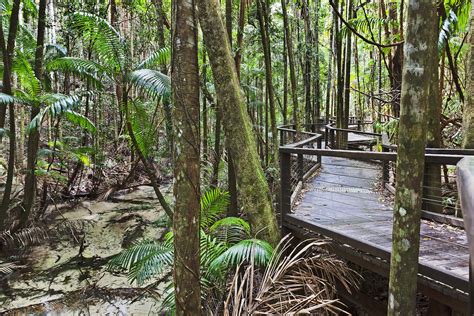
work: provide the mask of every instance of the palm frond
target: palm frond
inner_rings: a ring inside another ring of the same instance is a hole
[[[115,270],[119,269],[128,270],[128,275],[131,282],[137,281],[138,284],[142,284],[151,277],[162,272],[173,264],[173,245],[165,241],[160,243],[155,241],[144,240],[134,244],[120,253],[109,261],[108,268],[110,270]]]
[[[242,240],[249,238],[250,234],[250,224],[241,218],[235,217],[225,217],[213,223],[209,230],[210,234],[216,238],[221,242],[231,245],[237,243]]]
[[[139,63],[139,64],[135,66],[135,70],[146,68],[149,68],[158,65],[164,65],[169,64],[171,57],[171,51],[168,47],[164,47],[159,49],[153,53],[144,60]]]
[[[211,271],[218,271],[221,269],[226,269],[229,267],[236,267],[244,263],[249,264],[253,262],[256,266],[263,267],[269,263],[273,253],[273,247],[268,243],[262,240],[256,239],[246,239],[248,240],[243,240],[229,248],[220,255],[211,263],[210,268]]]
[[[57,58],[65,57],[67,54],[67,48],[61,45],[57,44],[50,43],[45,46],[45,56],[44,58],[46,62]]]
[[[55,99],[55,101],[51,104],[42,109],[39,114],[32,119],[28,126],[28,132],[38,129],[41,125],[44,119],[47,115],[53,118],[56,118],[60,116],[64,116],[71,122],[80,126],[90,132],[94,133],[96,129],[93,123],[89,119],[82,115],[74,111],[74,108],[78,106],[81,102],[82,95],[78,94],[77,95],[65,96],[59,95],[49,95],[43,96],[43,100],[49,98]]]
[[[113,72],[123,70],[126,52],[125,53],[126,46],[124,40],[118,31],[106,20],[96,15],[85,12],[76,12],[71,15],[71,26],[80,32],[84,40],[89,41],[91,44],[98,58],[101,62],[106,64],[109,69],[113,69]]]
[[[129,78],[130,82],[134,85],[139,89],[150,96],[150,97],[157,98],[161,96],[169,96],[171,89],[171,82],[169,77],[158,71],[149,69],[140,69],[134,71],[130,73]]]
[[[357,275],[347,267],[345,263],[322,251],[320,247],[324,245],[326,241],[316,240],[302,242],[295,247],[291,242],[291,238],[285,237],[274,252],[270,262],[263,275],[259,273],[252,261],[243,274],[236,274],[232,282],[224,305],[225,309],[224,313],[236,315],[259,314],[341,314],[348,314],[343,310],[343,306],[335,297],[335,282],[340,280],[350,292],[350,287],[357,285]],[[255,277],[259,278],[259,285],[255,288]]]
[[[82,78],[87,80],[96,87],[102,89],[103,85],[101,78],[111,80],[107,73],[107,69],[103,67],[100,64],[93,61],[80,58],[72,57],[60,57],[52,60],[47,63],[46,67],[48,71],[58,71],[70,73],[74,74]]]
[[[224,214],[229,204],[230,200],[230,196],[228,192],[220,190],[219,188],[215,188],[207,191],[202,195],[200,200],[201,216],[201,228],[205,230],[209,227]]]

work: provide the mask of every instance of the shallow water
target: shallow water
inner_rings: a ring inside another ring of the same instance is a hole
[[[136,284],[130,284],[126,276],[106,271],[105,266],[110,258],[132,242],[142,238],[150,239],[162,236],[166,229],[153,223],[164,220],[164,213],[157,201],[151,187],[140,187],[136,190],[113,198],[113,202],[105,201],[86,201],[71,209],[64,209],[59,213],[57,208],[50,208],[52,220],[48,227],[57,227],[58,222],[62,222],[66,219],[70,222],[87,222],[83,233],[72,230],[63,237],[54,241],[44,241],[38,245],[27,247],[22,263],[24,267],[5,277],[0,274],[0,312],[9,315],[156,315],[159,309],[161,296],[163,292],[167,277],[161,276],[140,287]],[[144,287],[160,279],[164,280],[145,292]],[[4,256],[1,260],[8,261]]]

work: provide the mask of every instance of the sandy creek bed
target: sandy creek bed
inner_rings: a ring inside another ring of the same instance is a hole
[[[13,315],[156,315],[159,309],[161,296],[168,278],[168,274],[157,277],[140,288],[136,283],[130,284],[125,275],[115,274],[106,271],[105,266],[110,258],[132,242],[144,238],[160,238],[166,229],[157,223],[164,221],[164,213],[156,199],[152,187],[140,187],[133,191],[116,197],[107,202],[86,201],[71,209],[63,209],[60,214],[55,215],[50,227],[54,227],[54,221],[62,221],[66,218],[72,220],[87,220],[85,234],[70,233],[69,236],[54,241],[44,241],[41,245],[27,247],[25,267],[7,276],[0,274],[0,314]],[[82,238],[85,240],[82,257],[78,255]],[[148,287],[153,282],[158,283]],[[164,187],[165,192],[170,191]]]

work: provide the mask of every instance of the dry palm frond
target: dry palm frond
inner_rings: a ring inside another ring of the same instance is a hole
[[[253,262],[241,273],[236,273],[231,283],[224,306],[224,315],[234,315],[283,314],[287,315],[298,314],[308,314],[337,315],[344,312],[342,305],[335,297],[335,284],[338,282],[348,290],[357,284],[357,275],[346,266],[344,262],[324,252],[317,250],[327,242],[319,240],[314,240],[301,243],[295,248],[291,243],[291,238],[285,237],[280,243],[274,253],[270,263],[261,276],[261,280],[255,281],[259,273]]]
[[[7,248],[19,248],[41,243],[43,241],[49,238],[48,229],[47,228],[35,226],[36,227],[31,227],[22,229],[16,232],[12,232],[8,230],[0,233],[0,243],[4,245]]]
[[[0,261],[0,275],[6,275],[12,273],[16,269],[17,269],[24,267],[11,262],[4,262]]]
[[[81,233],[89,225],[95,222],[93,219],[77,219],[73,220],[67,219],[59,221],[54,227],[40,226],[35,226],[22,229],[12,233],[10,230],[0,232],[0,245],[8,249],[22,248],[40,244],[46,240],[53,238],[61,238],[70,234],[75,240],[77,234]]]

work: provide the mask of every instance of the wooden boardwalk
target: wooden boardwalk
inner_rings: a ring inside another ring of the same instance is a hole
[[[287,214],[287,221],[292,225],[306,228],[376,257],[389,261],[391,248],[392,226],[392,213],[393,205],[390,197],[386,196],[381,191],[381,168],[379,164],[335,157],[322,157],[321,168],[317,175],[307,182],[300,198],[295,204],[291,214]],[[463,230],[442,224],[422,220],[421,227],[420,265],[419,272],[425,277],[445,284],[455,290],[468,291],[469,258],[466,234]]]

